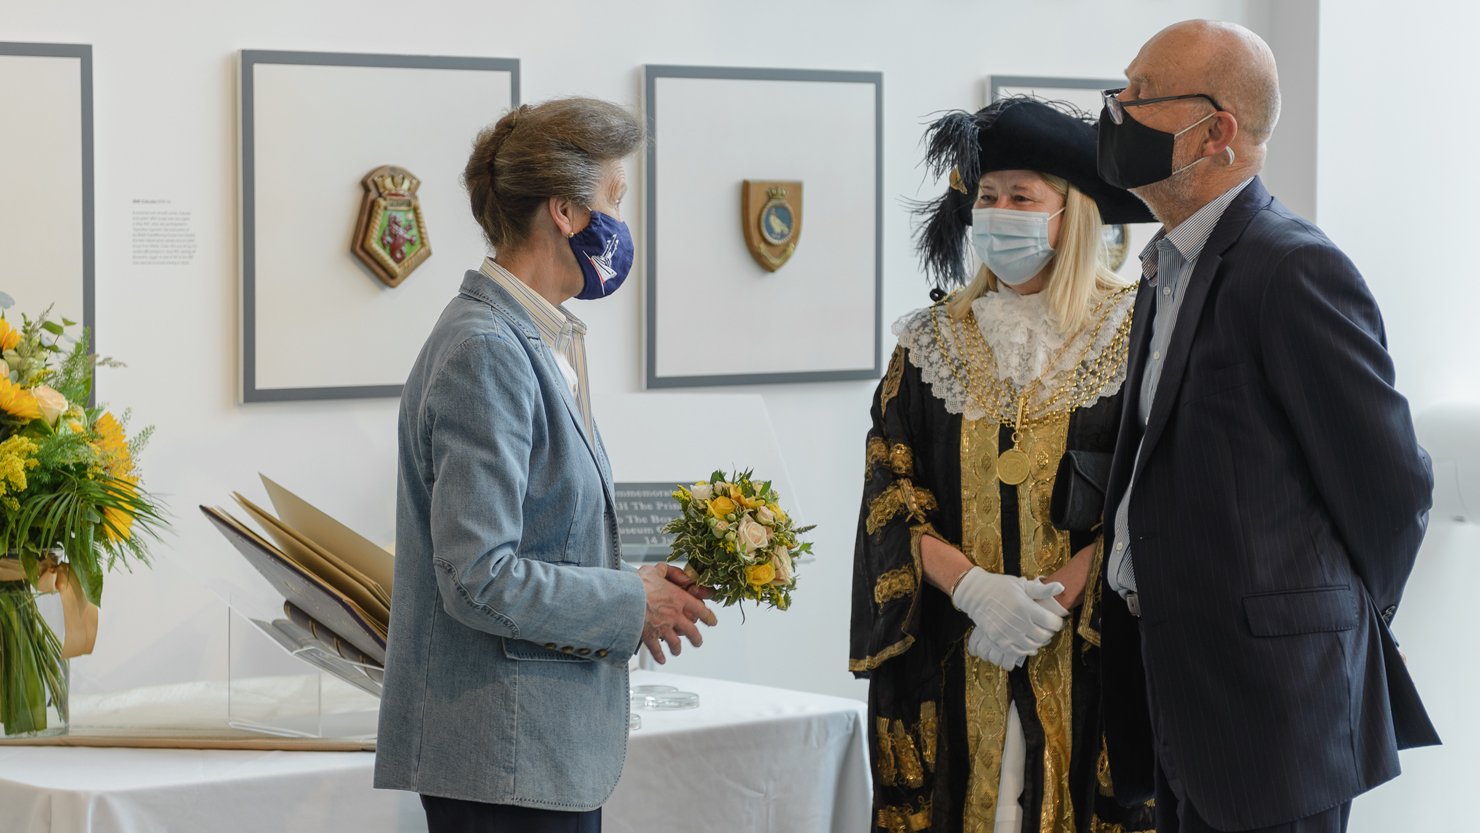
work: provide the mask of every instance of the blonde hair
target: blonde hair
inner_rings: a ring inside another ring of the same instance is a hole
[[[1046,287],[1047,301],[1063,333],[1073,333],[1085,325],[1091,308],[1108,293],[1127,284],[1109,268],[1098,206],[1094,201],[1062,178],[1048,174],[1037,174],[1053,190],[1065,198],[1065,208],[1060,224],[1059,236]],[[996,277],[984,263],[971,283],[954,293],[946,302],[947,311],[952,318],[963,319],[969,312],[973,302],[987,292],[1001,291]]]

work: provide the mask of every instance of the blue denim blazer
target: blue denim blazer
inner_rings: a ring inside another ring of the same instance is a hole
[[[628,661],[638,648],[646,605],[641,579],[620,562],[611,477],[598,435],[588,439],[566,382],[531,320],[509,294],[479,272],[470,272],[434,327],[407,380],[400,405],[395,578],[374,786],[466,800],[572,811],[595,809],[609,797],[621,772],[627,745]]]

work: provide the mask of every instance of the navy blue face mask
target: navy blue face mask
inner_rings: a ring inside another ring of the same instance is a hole
[[[592,300],[608,297],[618,289],[628,276],[634,259],[635,249],[630,231],[625,223],[603,213],[592,211],[590,221],[585,229],[569,237],[568,241],[584,276],[584,287],[576,297],[583,300]]]

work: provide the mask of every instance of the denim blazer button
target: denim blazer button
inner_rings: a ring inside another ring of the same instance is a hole
[[[577,649],[576,653],[581,656],[586,656],[591,653],[590,649],[586,648]]]
[[[608,651],[605,649],[600,649],[595,652],[597,657],[603,658],[608,655]]]
[[[544,647],[548,649],[557,649],[557,644],[552,642],[550,643],[545,643]]]

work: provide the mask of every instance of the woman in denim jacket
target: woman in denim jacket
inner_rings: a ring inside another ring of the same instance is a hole
[[[627,182],[621,160],[640,147],[644,131],[632,115],[614,104],[587,99],[563,99],[515,109],[478,137],[464,175],[474,214],[496,254],[469,273],[430,334],[407,379],[400,407],[396,563],[375,785],[420,792],[432,833],[456,831],[599,831],[601,808],[620,776],[627,743],[628,661],[643,642],[661,662],[665,648],[677,655],[682,635],[699,646],[698,620],[715,624],[701,590],[668,565],[633,570],[620,562],[610,467],[591,410],[583,340],[585,325],[561,305],[569,298],[602,299],[620,286],[631,267],[634,247],[619,210]]]

